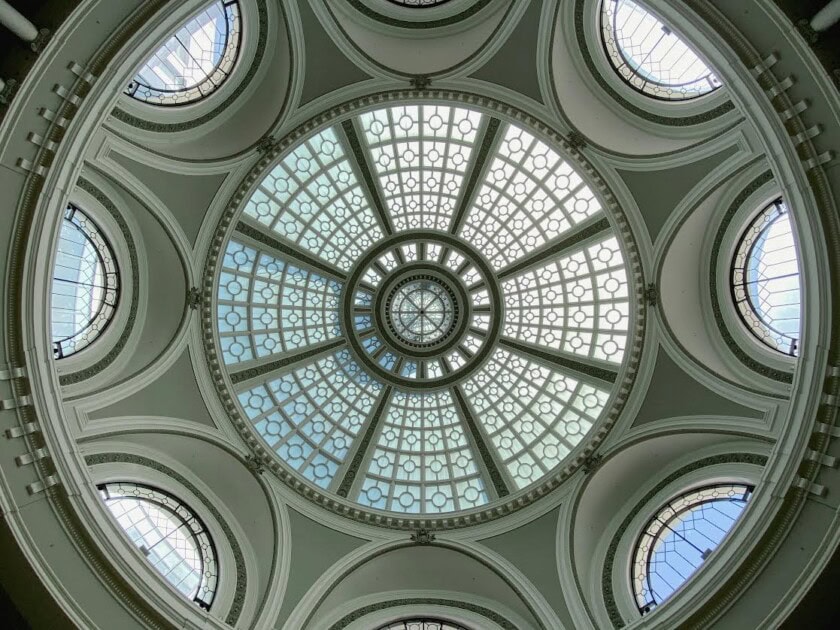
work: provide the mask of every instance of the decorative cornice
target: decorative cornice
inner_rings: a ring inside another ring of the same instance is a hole
[[[255,56],[246,74],[228,97],[210,112],[191,120],[175,123],[162,123],[148,120],[130,113],[116,106],[111,113],[114,118],[139,129],[162,133],[179,132],[195,128],[213,119],[228,108],[250,84],[260,67],[265,53],[268,33],[268,17],[267,0],[257,0],[259,33]],[[213,98],[211,93],[207,98]],[[242,61],[238,58],[236,63]]]
[[[115,205],[100,189],[84,178],[80,178],[77,185],[82,190],[94,197],[99,203],[103,205],[117,224],[121,234],[127,245],[132,282],[132,288],[128,316],[123,329],[114,345],[105,356],[94,364],[86,368],[75,372],[59,375],[59,381],[62,386],[73,385],[93,377],[101,372],[111,365],[127,344],[136,321],[139,299],[139,286],[140,286],[138,257],[135,243],[128,225]]]
[[[341,516],[379,527],[404,530],[424,528],[439,530],[461,528],[490,521],[518,511],[556,489],[578,470],[589,455],[597,449],[622,412],[638,372],[645,329],[647,307],[643,300],[644,284],[641,261],[630,225],[614,194],[587,157],[551,126],[518,108],[475,93],[431,88],[422,98],[472,106],[524,125],[546,138],[563,153],[571,158],[592,185],[623,244],[633,299],[632,325],[624,364],[617,378],[610,410],[601,418],[576,456],[535,485],[512,494],[483,508],[461,514],[418,517],[369,510],[307,482],[280,461],[259,439],[239,410],[236,399],[229,390],[216,344],[211,300],[205,301],[202,310],[202,334],[207,365],[222,404],[232,423],[248,445],[274,475],[305,498]],[[248,195],[264,173],[282,154],[308,135],[328,124],[338,123],[362,109],[418,98],[417,91],[406,90],[381,92],[340,104],[307,121],[272,146],[251,169],[231,198],[220,218],[205,260],[203,278],[205,291],[214,292],[219,262],[225,244]]]
[[[159,472],[173,479],[198,498],[221,527],[233,553],[236,567],[236,582],[233,601],[224,622],[232,626],[236,624],[241,614],[245,601],[247,585],[247,574],[244,556],[240,545],[233,532],[214,504],[193,484],[189,480],[179,473],[161,463],[146,457],[123,453],[104,453],[85,456],[85,463],[89,466],[112,463],[132,464],[142,466]]]
[[[380,13],[359,0],[347,0],[352,7],[367,17],[375,20],[386,25],[409,29],[427,29],[443,27],[458,23],[474,15],[490,3],[490,0],[474,0],[473,4],[463,11],[457,14],[435,20],[417,21],[403,20]],[[415,10],[425,10],[423,9],[412,9]]]
[[[665,487],[682,477],[696,470],[724,463],[744,463],[759,466],[765,466],[767,462],[766,456],[749,453],[733,453],[708,457],[694,462],[677,470],[662,480],[641,499],[628,514],[617,529],[608,549],[603,567],[601,584],[606,608],[614,628],[622,628],[625,624],[618,607],[613,589],[613,577],[615,557],[619,544],[625,535],[635,517],[650,504],[653,498]],[[628,580],[628,589],[630,584]]]

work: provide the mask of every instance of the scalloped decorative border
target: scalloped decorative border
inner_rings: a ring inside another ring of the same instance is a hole
[[[441,530],[462,528],[491,521],[518,511],[554,490],[574,474],[600,445],[622,413],[638,372],[646,326],[647,304],[642,300],[644,281],[640,257],[630,225],[610,188],[578,148],[542,121],[519,109],[491,98],[472,93],[433,89],[424,91],[410,90],[381,92],[343,103],[312,118],[272,145],[252,168],[232,196],[218,223],[205,260],[202,293],[203,298],[201,319],[203,344],[208,368],[221,402],[232,423],[258,460],[279,479],[306,499],[338,515],[374,526],[401,530],[430,529]],[[539,483],[482,509],[438,518],[414,518],[367,510],[356,504],[308,483],[281,463],[260,442],[240,413],[226,381],[223,363],[217,353],[211,307],[218,262],[233,222],[250,191],[267,169],[285,151],[317,129],[364,108],[401,101],[420,100],[435,100],[474,106],[520,123],[552,142],[586,174],[624,244],[635,298],[634,328],[630,336],[622,381],[616,385],[611,409],[591,431],[589,440],[574,459]]]
[[[159,472],[172,478],[185,487],[199,499],[220,525],[231,546],[236,565],[236,584],[234,598],[225,621],[229,625],[234,626],[240,617],[245,601],[247,586],[247,574],[243,552],[234,534],[213,503],[197,488],[187,479],[172,469],[158,462],[145,457],[123,453],[104,453],[85,456],[84,461],[89,466],[108,463],[117,463],[136,464]]]

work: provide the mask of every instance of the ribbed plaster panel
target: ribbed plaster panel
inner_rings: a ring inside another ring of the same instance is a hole
[[[208,208],[225,178],[226,174],[188,175],[161,170],[136,161],[114,151],[111,156],[114,161],[123,166],[135,176],[163,202],[182,228],[189,241],[194,244]]]
[[[238,541],[242,547],[252,547],[257,561],[258,576],[248,575],[248,588],[260,588],[258,599],[263,599],[268,584],[276,541],[272,524],[271,510],[261,485],[249,470],[229,453],[210,443],[196,438],[172,434],[145,433],[120,436],[121,441],[143,446],[159,452],[186,468],[218,497],[222,504],[236,519],[237,524],[241,527],[245,539]]]
[[[26,628],[22,619],[16,618],[10,606],[14,605],[19,613],[24,616],[37,628],[49,628],[59,630],[74,628],[70,622],[41,582],[18,546],[5,520],[0,519],[0,585],[0,610],[5,617],[4,622],[7,628]]]
[[[528,8],[505,43],[491,59],[472,75],[472,78],[484,80],[520,93],[539,102],[543,102],[537,71],[537,48],[542,6],[542,0],[531,0]]]
[[[141,204],[129,194],[124,192],[119,199],[113,200],[120,210],[132,216],[140,227],[147,264],[139,273],[147,278],[148,288],[145,320],[138,320],[134,325],[142,328],[141,337],[131,360],[121,374],[114,375],[114,379],[126,377],[144,368],[162,352],[173,339],[184,313],[187,289],[183,266],[172,241],[157,219]]]
[[[344,556],[365,543],[363,540],[324,526],[292,509],[288,510],[291,527],[291,564],[282,607],[275,624],[276,629],[282,628],[285,621],[302,597],[321,577],[326,570]]]
[[[836,514],[836,510],[815,500],[808,500],[788,535],[789,540],[798,541],[794,544],[783,544],[767,565],[759,574],[752,586],[744,592],[715,624],[715,630],[742,630],[746,628],[760,628],[759,623],[770,611],[776,603],[782,600],[787,590],[792,586],[790,576],[798,575],[802,572],[822,541],[820,536],[814,535],[813,532],[824,533]],[[797,628],[829,628],[825,625],[809,626],[797,622]],[[837,607],[836,590],[835,595],[829,606]]]
[[[481,597],[510,608],[536,627],[538,623],[533,617],[521,599],[500,576],[476,560],[456,551],[430,546],[414,546],[393,551],[378,557],[363,565],[343,580],[324,601],[313,620],[313,626],[317,625],[317,620],[331,613],[341,604],[358,597],[403,590],[420,591],[452,591],[462,594],[465,601],[474,601],[473,597]]]
[[[503,556],[520,570],[541,593],[557,614],[567,629],[574,629],[574,623],[566,605],[558,575],[557,556],[557,532],[559,507],[529,523],[507,533],[480,541],[484,545]]]
[[[676,206],[691,190],[699,182],[718,166],[737,152],[737,147],[731,146],[715,154],[686,165],[664,170],[648,170],[640,171],[618,170],[620,175],[636,200],[652,240],[655,241],[661,230]]]
[[[698,382],[677,365],[662,348],[660,348],[647,394],[638,413],[633,426],[637,426],[658,420],[681,416],[739,416],[751,418],[762,418],[762,413],[722,397]]]
[[[299,2],[299,7],[304,35],[306,72],[300,102],[304,104],[338,89],[370,78],[344,55],[325,30],[307,2]]]
[[[118,417],[143,416],[158,416],[189,420],[202,424],[216,427],[205,404],[195,378],[189,349],[185,349],[181,355],[167,371],[146,387],[128,397],[108,406],[91,412],[89,417],[93,420]]]
[[[100,578],[79,554],[75,546],[67,536],[66,531],[60,526],[52,509],[48,502],[43,499],[32,503],[21,509],[21,515],[33,540],[38,541],[39,549],[46,559],[57,583],[64,585],[75,601],[77,607],[85,612],[98,627],[103,629],[118,628],[122,630],[131,630],[145,627],[136,621],[113,595],[113,591],[102,582]],[[52,630],[53,626],[36,626],[35,629],[46,628]],[[6,561],[4,555],[2,562]]]

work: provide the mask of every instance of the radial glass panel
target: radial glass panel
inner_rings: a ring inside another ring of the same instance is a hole
[[[742,320],[752,334],[766,345],[782,353],[797,356],[799,348],[801,305],[798,250],[788,209],[783,200],[777,200],[762,210],[745,231],[738,245],[733,261],[731,274],[733,297]]]
[[[109,244],[93,221],[76,206],[70,205],[65,210],[60,232],[53,274],[51,297],[51,328],[54,356],[59,359],[72,355],[88,346],[102,334],[114,315],[119,295],[119,276],[115,259]]]
[[[721,83],[716,75],[680,37],[641,4],[630,0],[602,0],[601,27],[604,46],[609,60],[619,75],[633,88],[649,96],[666,100],[684,100],[699,97],[720,87]]]
[[[445,621],[428,619],[412,619],[403,621],[393,622],[379,628],[376,630],[469,630],[460,625]]]
[[[159,573],[179,592],[203,608],[209,609],[214,597],[218,579],[218,564],[216,550],[204,524],[190,508],[172,496],[155,488],[127,482],[116,482],[99,486],[100,495],[111,513],[130,539]]]
[[[140,101],[163,106],[183,105],[202,99],[218,88],[227,78],[232,71],[238,57],[241,41],[240,9],[237,0],[226,0],[211,3],[181,27],[145,62],[124,92]]]
[[[260,438],[259,454],[308,496],[328,497],[335,504],[350,503],[367,518],[411,520],[415,515],[452,515],[503,501],[557,473],[606,417],[626,358],[636,310],[626,262],[628,251],[590,184],[554,141],[525,126],[455,100],[400,100],[323,120],[278,155],[239,212],[230,218],[221,255],[214,265],[216,288],[212,338],[226,374],[222,385],[235,402],[237,426]]]
[[[722,541],[741,515],[751,497],[753,488],[742,484],[722,484],[702,488],[685,493],[668,502],[647,524],[635,548],[631,577],[637,605],[643,614],[649,612],[668,598],[690,578]]]

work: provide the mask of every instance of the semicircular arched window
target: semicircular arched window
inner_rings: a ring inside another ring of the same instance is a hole
[[[430,619],[412,619],[395,622],[393,622],[379,628],[376,630],[468,630],[464,627],[447,621]]]
[[[742,484],[716,484],[695,489],[678,496],[659,509],[646,525],[635,546],[631,575],[632,585],[637,606],[642,614],[646,614],[667,599],[688,580],[718,546],[741,515],[752,495],[753,487]]]
[[[722,85],[716,75],[679,36],[641,5],[631,0],[602,0],[601,13],[601,30],[603,44],[609,61],[617,72],[630,86],[648,96],[669,101],[687,100],[710,93]]]
[[[204,609],[210,609],[215,593],[218,579],[218,564],[215,546],[204,524],[190,508],[171,495],[156,488],[127,482],[115,482],[98,486],[99,492],[108,509],[131,540],[158,572],[178,591]]]
[[[784,200],[778,199],[766,207],[755,217],[741,236],[732,264],[731,278],[733,298],[742,321],[753,335],[767,346],[779,352],[793,356],[798,356],[801,317],[800,280],[798,253],[789,212]]]
[[[209,5],[182,26],[144,63],[124,92],[138,100],[155,105],[168,106],[182,105],[200,100],[216,90],[229,76],[237,60],[241,44],[240,10],[237,0],[217,0]]]
[[[438,6],[448,2],[451,0],[389,0],[391,3],[407,7],[416,8],[421,8]]]
[[[58,242],[51,292],[51,329],[54,357],[60,359],[71,355],[87,347],[103,332],[114,315],[119,295],[119,273],[111,247],[97,226],[82,210],[71,204],[65,210]]]

